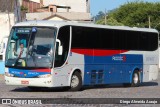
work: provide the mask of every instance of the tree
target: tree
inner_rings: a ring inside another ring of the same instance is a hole
[[[96,16],[92,17],[96,20],[95,21],[102,19],[105,15],[105,13],[101,11],[99,11],[99,12]]]
[[[27,12],[28,10],[28,8],[23,6],[22,4],[21,9],[22,12]]]
[[[151,20],[151,28],[154,28],[159,22],[160,24],[160,4],[159,2],[155,3],[144,2],[140,1],[135,1],[137,2],[129,2],[112,11],[109,12],[108,15],[109,18],[113,19],[118,22],[117,24],[121,23],[122,24],[126,26],[135,27],[141,27],[148,28],[149,26],[149,16]],[[160,26],[159,24],[156,28],[159,30],[160,30]],[[97,21],[98,24],[101,21]],[[115,22],[113,21],[112,21],[113,23]],[[108,21],[107,24],[109,24]],[[101,20],[103,20],[102,18]]]
[[[108,18],[106,22],[107,22],[107,25],[116,26],[123,26],[123,24],[118,22],[118,21],[111,17],[109,18]],[[105,25],[105,19],[100,19],[102,20],[99,20],[95,23],[97,24],[101,24]]]

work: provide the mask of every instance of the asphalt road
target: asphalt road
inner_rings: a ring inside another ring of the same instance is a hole
[[[5,85],[3,76],[0,76],[0,98],[160,98],[160,72],[158,80],[150,82],[144,83],[142,83],[140,87],[123,87],[123,85],[119,84],[110,85],[102,86],[96,86],[84,87],[82,91],[76,92],[71,92],[67,91],[62,88],[56,88],[44,89],[36,91],[33,91],[26,87],[22,86],[9,86]],[[130,106],[134,107],[138,107],[140,106],[139,105],[118,105],[115,104],[111,105],[86,105],[90,107],[96,106],[94,107],[112,106],[119,107],[126,106],[126,107]],[[153,105],[149,104],[151,105],[140,105],[141,106],[146,107],[160,107],[160,105]],[[54,107],[58,106],[59,107],[63,107],[63,105],[44,105],[48,107]],[[12,105],[0,105],[0,107],[8,106],[11,107],[16,107]],[[70,107],[70,105],[64,105],[64,107]],[[23,105],[16,105],[21,107]],[[39,107],[39,106],[35,106],[34,104],[34,107]],[[43,107],[45,106],[43,105],[40,105]],[[77,104],[76,107],[79,107]],[[83,106],[87,106],[85,105],[80,105]]]

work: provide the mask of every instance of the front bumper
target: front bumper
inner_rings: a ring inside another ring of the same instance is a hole
[[[5,83],[8,85],[14,85],[29,86],[44,87],[53,87],[53,81],[52,76],[47,78],[25,78],[11,77],[5,76]]]

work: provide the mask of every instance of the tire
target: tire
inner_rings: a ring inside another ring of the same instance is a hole
[[[70,89],[68,90],[73,91],[80,91],[82,87],[82,78],[79,72],[75,72],[72,76],[71,78]]]
[[[131,88],[132,87],[138,87],[140,84],[140,76],[138,71],[137,70],[133,73],[132,78]]]
[[[132,82],[130,83],[124,83],[123,86],[126,87],[138,87],[140,84],[140,76],[138,71],[137,70],[135,71],[134,72],[132,76]]]

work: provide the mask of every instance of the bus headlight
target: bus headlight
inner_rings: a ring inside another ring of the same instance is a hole
[[[40,75],[37,77],[42,78],[47,78],[51,76],[51,74],[46,74],[44,75]]]
[[[12,77],[14,77],[14,74],[10,74],[9,72],[5,72],[5,76]]]

